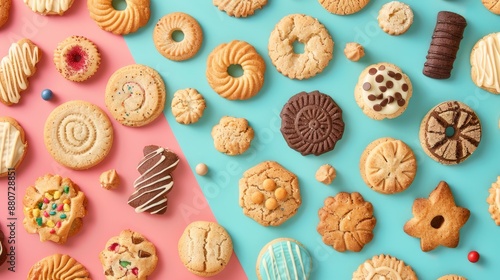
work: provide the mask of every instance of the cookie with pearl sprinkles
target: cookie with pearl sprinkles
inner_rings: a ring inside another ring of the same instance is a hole
[[[371,259],[366,261],[359,266],[357,270],[353,273],[352,280],[380,279],[393,279],[416,280],[418,279],[415,273],[411,267],[400,260],[392,256],[388,255],[380,254],[382,255],[375,256]]]
[[[144,158],[139,163],[137,169],[141,175],[134,182],[135,191],[131,195],[128,200],[128,204],[135,208],[135,212],[139,213],[144,212],[148,212],[151,214],[164,214],[167,209],[167,195],[173,187],[174,183],[171,173],[175,170],[179,162],[179,157],[171,151],[165,148],[153,145],[149,145],[143,149]]]
[[[82,220],[87,214],[86,206],[87,202],[85,194],[80,189],[78,185],[73,182],[68,178],[64,178],[58,175],[47,174],[37,179],[34,185],[27,188],[23,201],[23,207],[24,218],[23,223],[24,227],[28,233],[38,233],[40,237],[40,241],[52,241],[56,243],[62,244],[66,243],[68,237],[75,235],[81,228],[83,224]]]
[[[24,130],[19,124],[16,120],[10,117],[0,117],[0,177],[7,176],[9,172],[9,169],[16,169],[20,165],[26,154],[28,145],[26,139]]]
[[[302,280],[308,280],[312,269],[312,259],[306,248],[299,242],[290,238],[277,238],[266,244],[261,250],[256,263],[256,272],[259,280],[272,280],[279,279]]]
[[[405,111],[412,96],[413,87],[409,77],[397,66],[393,64],[383,62],[376,64],[370,65],[363,70],[360,75],[354,91],[356,102],[366,115],[371,118],[377,120],[381,120],[387,118],[391,119],[399,116]]]

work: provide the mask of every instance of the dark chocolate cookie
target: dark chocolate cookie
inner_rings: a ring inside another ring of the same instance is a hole
[[[281,132],[289,147],[299,152],[303,155],[313,154],[319,155],[333,150],[338,140],[342,138],[344,130],[344,124],[342,116],[342,110],[331,97],[318,91],[314,91],[310,93],[301,92],[290,98],[283,108],[280,115],[281,119]]]
[[[171,174],[175,169],[179,163],[179,159],[177,155],[167,149],[157,146],[151,145],[145,147],[143,151],[144,157],[139,163],[137,168],[141,176],[135,180],[134,185],[135,190],[129,198],[128,203],[130,206],[134,207],[136,212],[148,212],[152,214],[164,214],[167,208],[167,194],[172,189],[174,182]]]

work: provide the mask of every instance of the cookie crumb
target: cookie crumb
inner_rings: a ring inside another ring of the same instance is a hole
[[[198,175],[203,176],[207,174],[208,173],[208,169],[207,165],[203,163],[200,163],[196,165],[195,170],[195,171]]]
[[[120,179],[115,169],[111,169],[102,173],[99,178],[100,182],[102,188],[109,190],[111,189],[115,189],[119,186],[120,182]]]
[[[354,42],[351,42],[347,43],[344,49],[344,53],[347,58],[351,61],[355,62],[359,61],[363,56],[364,58],[365,52],[363,46],[358,43]]]
[[[336,177],[336,171],[334,167],[328,164],[323,164],[325,165],[320,166],[316,173],[316,180],[324,184],[328,185],[332,183],[332,182]]]

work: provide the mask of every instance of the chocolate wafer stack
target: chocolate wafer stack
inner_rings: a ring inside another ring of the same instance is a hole
[[[455,13],[446,11],[442,11],[438,13],[437,20],[432,39],[424,67],[423,74],[429,77],[437,79],[446,79],[450,77],[454,62],[459,48],[460,42],[463,37],[463,33],[467,24],[465,18]]]

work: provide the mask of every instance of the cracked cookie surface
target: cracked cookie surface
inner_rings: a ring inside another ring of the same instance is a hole
[[[319,2],[325,9],[334,14],[341,15],[346,15],[353,14],[359,11],[365,7],[369,2],[371,0],[318,0]]]
[[[229,155],[238,155],[243,153],[249,148],[254,137],[254,129],[249,125],[247,120],[243,118],[238,118],[225,116],[221,118],[219,123],[213,127],[211,134],[214,140],[214,147],[220,152]]]
[[[178,251],[180,259],[186,268],[192,273],[199,276],[208,277],[215,275],[222,271],[228,263],[232,254],[233,246],[231,238],[227,231],[220,225],[214,222],[200,221],[195,221],[188,225],[181,236],[178,243]]]
[[[260,9],[267,4],[268,0],[213,0],[213,4],[220,10],[226,12],[229,16],[240,17],[245,17],[250,16],[254,14],[256,10]]]
[[[396,1],[392,1],[383,5],[379,12],[378,18],[378,22],[383,31],[391,35],[400,35],[404,33],[409,29],[413,22],[414,15],[412,10],[409,5],[401,2]]]
[[[298,180],[295,174],[292,173],[276,162],[272,161],[265,161],[251,168],[244,172],[243,177],[239,181],[239,203],[242,208],[244,214],[264,226],[279,226],[290,218],[296,214],[301,203],[301,198]]]

